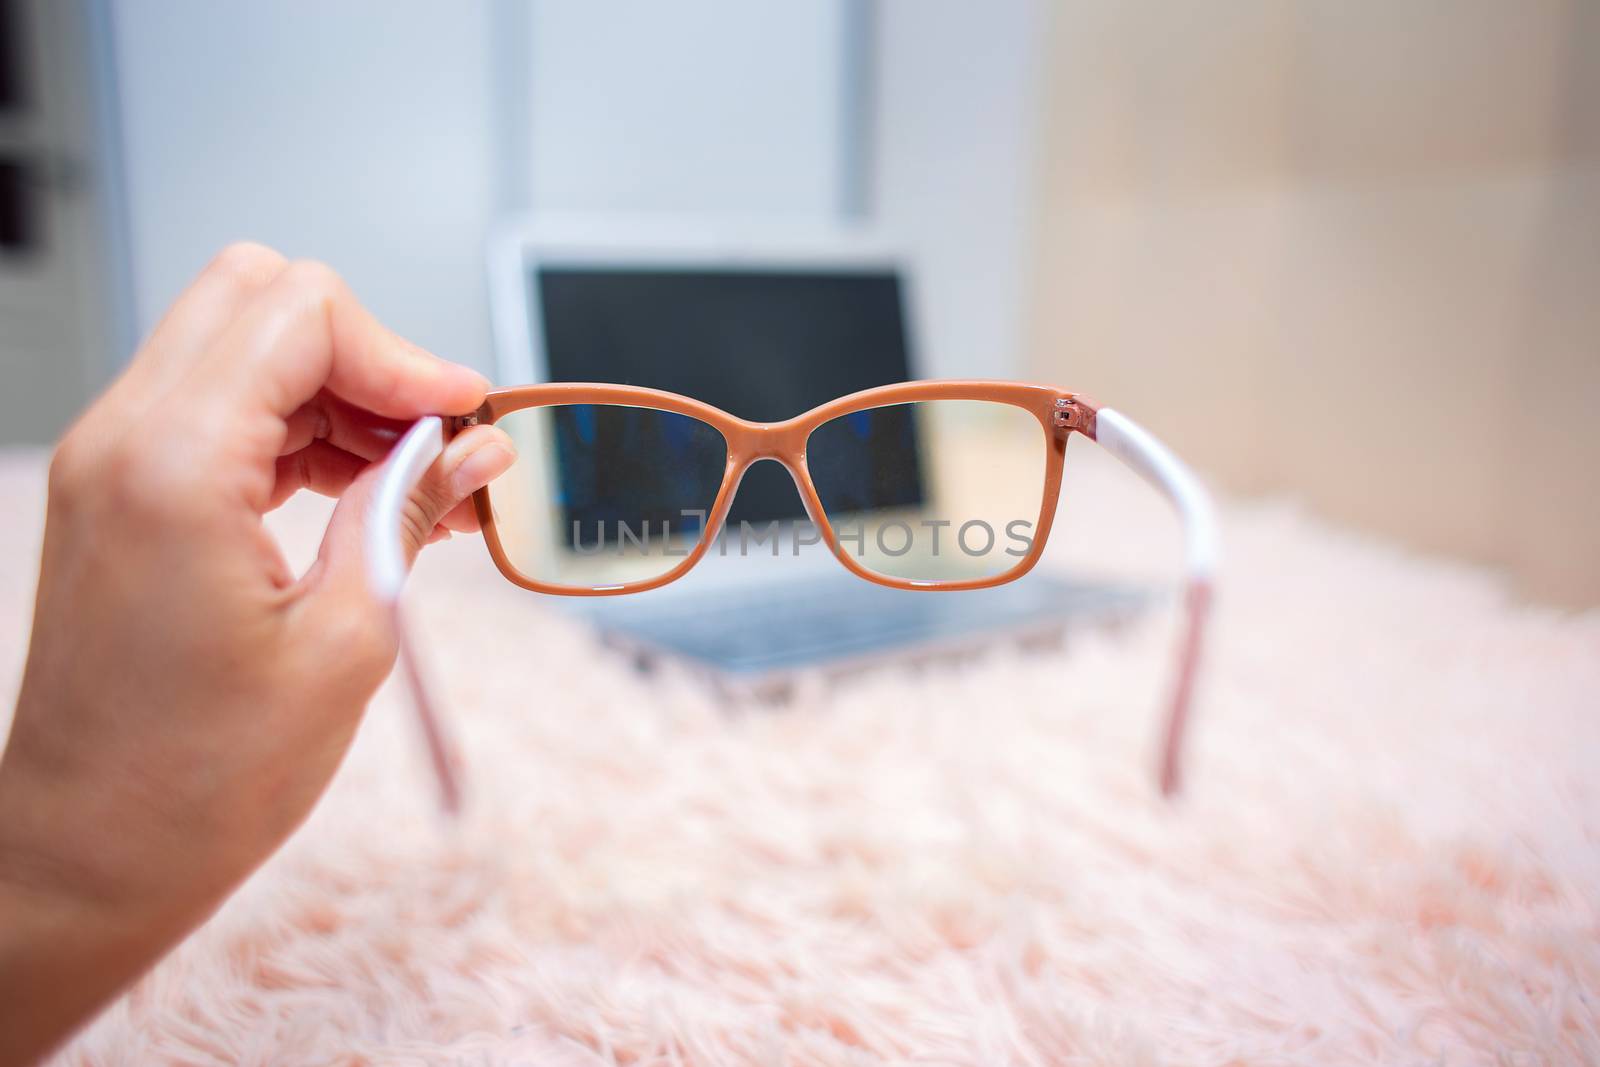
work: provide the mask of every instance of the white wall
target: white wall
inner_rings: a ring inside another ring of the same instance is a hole
[[[922,375],[932,377],[1025,377],[1024,323],[1035,192],[1035,163],[1048,13],[1041,0],[878,0],[874,173],[870,212],[882,227],[912,251],[917,269]]]
[[[539,213],[598,215],[632,214],[766,216],[829,220],[839,212],[846,0],[796,4],[781,0],[734,3],[727,0],[602,0],[584,3],[542,0],[533,5],[529,26],[530,208]]]
[[[492,372],[483,265],[483,242],[492,218],[507,208],[569,214],[758,217],[831,225],[851,220],[881,226],[915,253],[923,374],[997,376],[1018,374],[1043,13],[1040,0],[828,0],[821,2],[470,0],[445,6],[414,0],[286,0],[271,4],[111,0],[120,86],[137,325],[143,333],[218,246],[244,236],[332,263],[383,320],[433,350]],[[868,27],[865,86],[855,84],[852,54]]]
[[[487,370],[491,367],[482,250],[494,193],[491,87],[491,4],[480,0],[442,5],[414,0],[281,0],[269,4],[112,0],[116,60],[119,69],[133,280],[141,335],[217,248],[235,238],[259,239],[291,255],[321,258],[338,269],[382,320],[428,348]]]

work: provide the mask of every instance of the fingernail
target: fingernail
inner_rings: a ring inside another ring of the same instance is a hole
[[[463,498],[483,487],[508,469],[515,462],[516,456],[514,451],[502,441],[489,441],[472,452],[455,468],[450,477],[451,488],[455,495]]]

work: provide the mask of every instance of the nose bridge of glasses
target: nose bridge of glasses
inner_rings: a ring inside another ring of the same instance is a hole
[[[729,443],[729,465],[735,471],[730,502],[750,468],[764,461],[775,462],[787,470],[808,516],[816,524],[820,519],[805,483],[804,451],[808,434],[808,428],[797,419],[778,423],[741,422],[727,434]]]
[[[797,466],[803,454],[807,435],[803,426],[794,420],[777,423],[740,423],[729,436],[730,456],[739,466],[746,466],[762,459],[773,459],[787,466]]]

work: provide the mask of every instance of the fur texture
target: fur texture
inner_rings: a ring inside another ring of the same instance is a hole
[[[1218,623],[1204,679],[1187,794],[1170,806],[1156,795],[1151,765],[1170,628],[1157,614],[1119,633],[1078,632],[1058,651],[1005,648],[924,668],[884,667],[837,685],[807,685],[787,708],[729,713],[681,671],[641,675],[548,601],[505,584],[474,537],[429,550],[410,591],[470,769],[468,817],[443,824],[399,690],[382,692],[333,788],[305,828],[212,920],[61,1054],[68,1064],[1370,1064],[1576,1064],[1600,1061],[1600,615],[1566,616],[1513,602],[1491,576],[1360,541],[1277,504],[1230,508]],[[1176,532],[1142,487],[1075,449],[1062,522],[1046,566],[1157,576],[1176,558]],[[5,662],[21,669],[42,491],[40,457],[17,456],[0,470],[12,520],[0,587]],[[307,559],[327,510],[312,502],[273,519],[297,559]]]

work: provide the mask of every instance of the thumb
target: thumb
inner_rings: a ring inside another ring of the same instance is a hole
[[[491,425],[471,427],[450,440],[401,501],[380,501],[378,489],[386,474],[394,473],[395,456],[364,471],[342,496],[323,539],[317,564],[307,576],[306,607],[314,613],[329,611],[342,615],[379,609],[392,590],[375,589],[369,571],[374,532],[392,537],[390,530],[374,531],[373,523],[396,523],[403,563],[408,569],[447,513],[504,472],[517,458],[510,437]]]
[[[405,574],[446,513],[511,467],[517,455],[508,436],[489,425],[473,426],[440,447],[440,420],[431,416],[414,425],[384,462],[365,470],[341,499],[325,535],[317,564],[307,576],[308,587],[299,606],[303,613],[301,634],[337,665],[324,678],[347,688],[353,707],[362,708],[406,644],[397,595]],[[455,812],[460,805],[460,789],[449,744],[413,654],[404,655],[415,703],[446,811]],[[374,548],[382,552],[384,566],[372,568]]]

